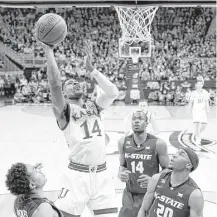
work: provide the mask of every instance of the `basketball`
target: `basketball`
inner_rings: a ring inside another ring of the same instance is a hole
[[[52,13],[48,13],[40,17],[36,25],[36,36],[38,40],[48,45],[56,45],[62,42],[65,38],[67,34],[67,26],[65,21],[62,17],[57,14]]]

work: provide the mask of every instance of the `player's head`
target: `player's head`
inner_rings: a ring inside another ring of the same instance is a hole
[[[148,101],[145,99],[141,100],[139,102],[139,108],[143,110],[145,112],[147,112],[148,108]]]
[[[178,150],[176,154],[174,155],[173,156],[169,164],[169,168],[170,168],[176,171],[182,171],[187,170],[190,172],[194,171],[198,166],[199,164],[199,159],[196,153],[190,148],[185,147]]]
[[[15,195],[28,194],[35,189],[42,189],[46,182],[47,181],[44,175],[41,171],[41,164],[37,164],[33,166],[32,165],[20,163],[17,163],[12,165],[8,172],[6,176],[6,186],[11,193]]]
[[[132,128],[133,132],[139,134],[143,132],[144,132],[145,128],[146,130],[147,122],[147,116],[145,112],[141,109],[140,110],[136,110],[133,114],[132,119]]]
[[[64,93],[65,96],[69,99],[74,99],[72,100],[76,99],[76,100],[81,98],[83,95],[83,88],[82,84],[81,84],[77,81],[74,79],[69,79],[65,81],[64,81],[62,85],[62,89]]]
[[[196,87],[197,90],[201,90],[203,88],[204,82],[203,80],[197,80]]]

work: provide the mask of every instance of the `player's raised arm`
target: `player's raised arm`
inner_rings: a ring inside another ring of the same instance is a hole
[[[67,106],[62,90],[62,85],[60,73],[54,56],[53,50],[50,46],[44,45],[43,46],[43,47],[45,50],[47,61],[47,74],[49,87],[51,92],[51,96],[53,107],[53,111],[56,118],[61,128],[65,126],[66,122],[67,122],[64,116],[62,115]]]
[[[190,217],[203,217],[203,213],[204,201],[202,193],[199,189],[195,189],[197,190],[194,190],[191,194],[189,198],[190,215]]]
[[[63,110],[65,105],[65,101],[62,90],[62,85],[60,73],[54,56],[53,50],[51,47],[47,46],[46,47],[47,66],[47,73],[48,81],[51,93],[52,101],[54,107],[61,115],[62,110]]]
[[[153,202],[154,198],[154,192],[157,184],[160,177],[160,176],[159,172],[158,174],[153,175],[149,182],[147,189],[147,193],[145,195],[143,199],[143,201],[142,205],[140,209],[137,217],[146,217],[148,216],[148,212]]]
[[[169,159],[170,161],[168,153],[167,146],[166,142],[161,139],[158,139],[156,145],[156,150],[159,158],[159,162],[161,166],[162,170],[163,169],[167,168],[169,164]]]
[[[85,47],[87,55],[86,61],[86,65],[87,71],[89,71],[91,75],[97,82],[100,87],[103,91],[103,93],[99,95],[96,99],[96,103],[100,108],[104,109],[108,108],[117,97],[118,97],[119,93],[118,89],[113,83],[109,81],[109,79],[96,69],[93,67],[91,62],[92,60],[92,47],[91,43],[86,42],[86,46]]]

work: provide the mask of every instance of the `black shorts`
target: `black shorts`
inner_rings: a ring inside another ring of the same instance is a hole
[[[143,201],[145,194],[140,194],[132,193],[125,189],[123,193],[122,202],[122,206],[119,213],[119,217],[137,217],[139,211]]]

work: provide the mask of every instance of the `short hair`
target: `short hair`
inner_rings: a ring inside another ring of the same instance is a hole
[[[6,176],[6,186],[11,193],[15,195],[26,194],[30,192],[31,190],[30,185],[29,176],[26,165],[22,163],[15,163],[17,164],[13,164],[9,170]]]
[[[133,118],[135,113],[140,112],[138,113],[142,113],[146,120],[146,125],[148,122],[148,118],[147,113],[145,113],[142,109],[138,109],[134,111],[133,110],[132,120]]]

